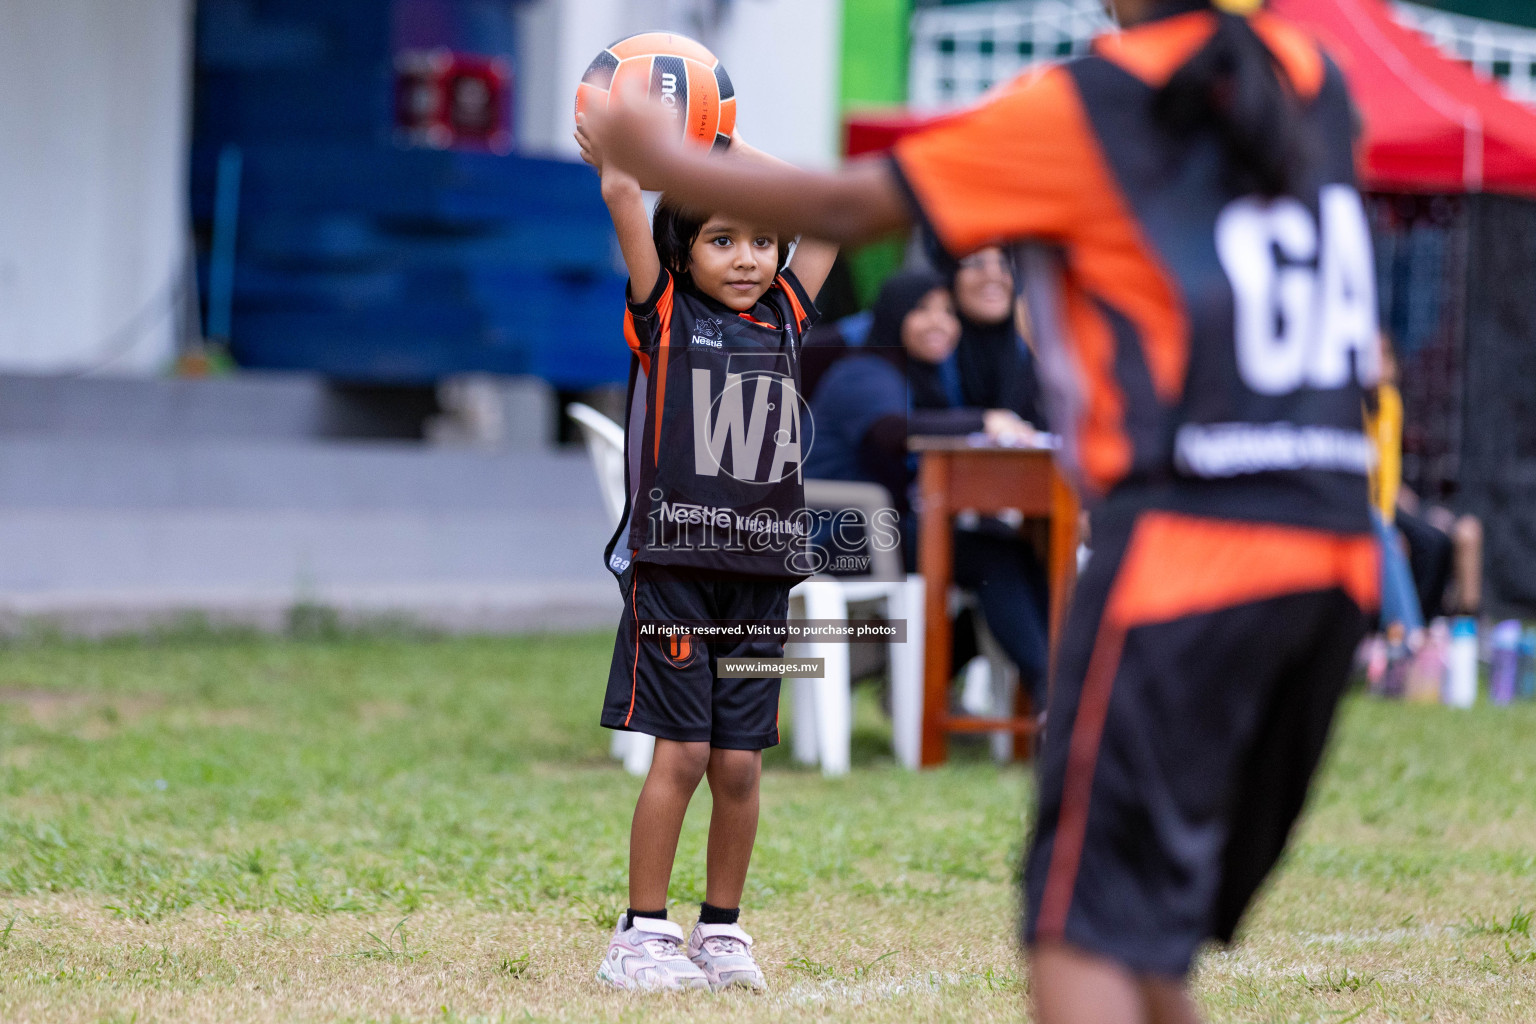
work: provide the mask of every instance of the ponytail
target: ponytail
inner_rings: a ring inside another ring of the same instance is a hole
[[[1175,135],[1189,135],[1207,129],[1214,130],[1224,146],[1234,177],[1231,185],[1241,194],[1258,193],[1270,198],[1297,192],[1312,161],[1311,146],[1304,130],[1294,89],[1276,58],[1244,16],[1217,11],[1217,29],[1205,46],[1175,72],[1154,98],[1154,116],[1163,127]]]

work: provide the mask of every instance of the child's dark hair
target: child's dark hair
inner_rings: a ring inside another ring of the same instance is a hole
[[[661,265],[681,284],[692,285],[689,269],[691,251],[710,215],[698,213],[673,204],[664,193],[658,202],[653,219],[653,240]],[[776,272],[782,272],[788,260],[788,247],[777,234],[778,259]]]
[[[1247,19],[1236,14],[1217,12],[1217,28],[1205,46],[1175,72],[1156,97],[1153,114],[1168,129],[1179,135],[1213,128],[1232,161],[1238,192],[1257,192],[1268,197],[1293,193],[1302,187],[1313,158],[1313,145],[1304,126],[1298,100],[1278,60]]]

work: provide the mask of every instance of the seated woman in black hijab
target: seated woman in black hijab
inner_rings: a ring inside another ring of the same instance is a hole
[[[982,432],[1007,443],[1029,440],[1034,429],[1011,409],[966,406],[956,349],[961,333],[945,280],[929,270],[900,272],[887,281],[876,300],[867,342],[857,353],[843,357],[826,372],[810,402],[816,436],[804,468],[808,478],[874,481],[886,487],[902,523],[907,571],[915,566],[917,529],[910,505],[916,465],[907,448],[907,435],[961,435]],[[1038,707],[1043,707],[1047,651],[1044,574],[1030,545],[1001,523],[984,519],[975,528],[956,528],[953,577],[958,585],[976,593],[990,630],[1018,668]]]
[[[1039,407],[1039,387],[1032,354],[1017,330],[1015,315],[1015,286],[1012,272],[1001,249],[989,246],[960,259],[952,274],[951,286],[962,330],[956,358],[964,405],[1011,410],[1024,420],[1043,429],[1046,424]]]

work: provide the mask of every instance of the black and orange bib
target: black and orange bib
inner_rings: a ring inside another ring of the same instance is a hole
[[[1354,176],[1350,103],[1340,71],[1294,29],[1262,15],[1253,22],[1291,83],[1307,130],[1317,145],[1311,178],[1289,196],[1269,200],[1237,192],[1227,154],[1213,129],[1177,137],[1161,128],[1152,109],[1159,87],[1211,37],[1216,17],[1208,11],[1167,17],[1096,41],[1092,55],[1025,75],[988,104],[897,144],[894,165],[932,231],[952,255],[994,243],[1011,248],[1036,329],[1044,391],[1067,458],[1090,496],[1124,492],[1199,515],[1280,521],[1344,532],[1368,530],[1365,481],[1372,454],[1361,424],[1361,395],[1378,375],[1376,303],[1370,233]]]
[[[814,426],[800,392],[800,342],[816,311],[792,271],[785,270],[751,310],[742,314],[676,284],[664,271],[651,296],[626,311],[625,335],[634,353],[627,407],[627,507],[605,555],[609,569],[620,576],[636,561],[766,577],[804,577],[807,523],[801,465],[814,438]]]

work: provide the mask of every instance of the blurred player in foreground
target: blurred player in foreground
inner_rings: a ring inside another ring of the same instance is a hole
[[[1366,482],[1371,450],[1360,426],[1361,391],[1377,380],[1376,307],[1369,230],[1355,182],[1350,102],[1339,70],[1299,33],[1260,14],[1249,19],[1197,0],[1112,0],[1124,32],[1099,39],[1090,56],[1024,76],[974,110],[900,142],[892,158],[861,161],[825,175],[685,153],[661,141],[661,114],[630,100],[593,125],[609,157],[676,200],[847,243],[925,225],[952,258],[993,243],[1008,247],[1031,311],[1053,423],[1092,510],[1093,555],[1078,584],[1053,675],[1049,722],[1040,752],[1038,812],[1026,861],[1024,938],[1039,1021],[1195,1021],[1185,979],[1204,940],[1230,940],[1253,895],[1278,859],[1300,811],[1378,587],[1378,550],[1370,532]]]

